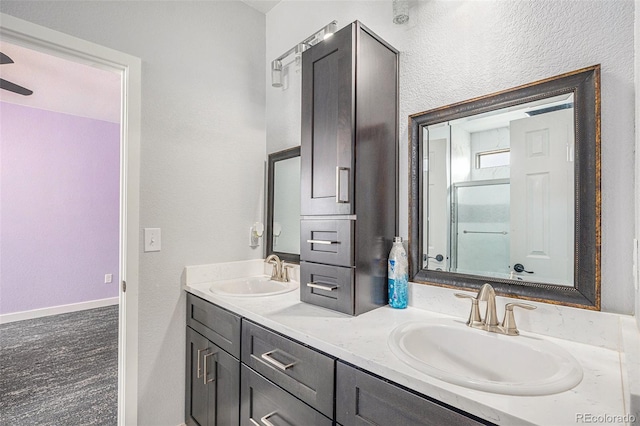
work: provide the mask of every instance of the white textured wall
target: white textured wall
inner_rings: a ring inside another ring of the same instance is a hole
[[[162,252],[140,254],[139,322],[139,425],[177,425],[184,421],[185,304],[180,285],[180,275],[185,265],[258,258],[262,252],[248,248],[248,228],[262,215],[263,167],[265,156],[264,42],[265,16],[240,2],[92,2],[15,2],[2,0],[0,11],[84,39],[142,58],[141,201],[141,227],[162,227]]]
[[[633,313],[632,248],[634,221],[634,145],[634,5],[633,1],[455,1],[431,0],[412,2],[409,24],[402,26],[393,25],[391,1],[284,1],[267,13],[267,70],[270,61],[333,19],[338,19],[340,28],[357,18],[401,51],[400,97],[400,231],[405,237],[408,233],[408,197],[407,116],[411,114],[498,91],[595,64],[602,63],[602,302],[604,311]],[[289,73],[289,86],[283,89],[272,88],[267,75],[267,152],[300,144],[300,74]]]
[[[636,112],[635,116],[636,122],[636,146],[635,159],[636,163],[635,172],[635,180],[636,184],[635,191],[635,238],[640,241],[640,5],[636,0],[635,17],[635,92]],[[640,330],[640,249],[636,256],[637,274],[635,278],[635,308],[636,322]]]

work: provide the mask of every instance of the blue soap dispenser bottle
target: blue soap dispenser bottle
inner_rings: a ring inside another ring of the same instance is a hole
[[[393,308],[403,309],[407,307],[408,303],[408,261],[406,252],[403,246],[403,241],[402,237],[395,237],[392,248],[389,254],[388,265],[388,285],[389,305]]]

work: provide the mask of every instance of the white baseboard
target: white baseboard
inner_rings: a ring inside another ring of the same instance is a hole
[[[79,311],[114,305],[119,303],[119,297],[112,297],[114,298],[109,298],[71,304],[19,312],[4,314],[0,315],[0,324],[2,324],[54,315]]]

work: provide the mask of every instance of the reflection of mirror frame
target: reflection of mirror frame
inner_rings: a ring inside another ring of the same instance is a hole
[[[281,259],[291,262],[299,263],[300,259],[300,255],[296,254],[280,252],[275,252],[273,249],[273,229],[274,207],[274,182],[275,164],[276,162],[300,156],[300,146],[296,147],[270,154],[268,155],[267,198],[266,239],[266,255],[275,254]]]
[[[420,113],[411,115],[409,121],[411,136],[409,150],[410,189],[409,194],[409,249],[410,275],[413,282],[471,290],[477,290],[488,281],[501,295],[596,310],[600,310],[600,269],[601,231],[600,223],[601,201],[600,184],[601,180],[600,161],[600,64],[590,67],[500,92]],[[575,150],[575,244],[574,287],[504,279],[422,269],[422,239],[424,222],[422,177],[423,139],[423,127],[468,116],[538,100],[570,92],[574,92]]]

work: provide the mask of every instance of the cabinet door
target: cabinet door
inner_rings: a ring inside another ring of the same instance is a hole
[[[187,352],[186,356],[187,361],[186,374],[187,379],[186,388],[186,416],[188,425],[208,425],[208,409],[209,405],[208,390],[203,378],[203,355],[209,347],[209,341],[204,337],[187,327]]]
[[[354,180],[353,144],[354,138],[354,50],[352,45],[354,26],[350,25],[339,31],[328,39],[304,52],[302,62],[302,124],[301,147],[301,215],[316,215],[353,214]]]
[[[239,384],[240,376],[239,361],[218,347],[203,336],[187,327],[187,369],[186,416],[188,425],[211,426],[239,425],[239,405],[240,401]]]
[[[338,362],[336,368],[336,421],[344,426],[401,425],[424,426],[475,426],[485,424],[492,424],[473,418],[467,414],[445,406],[405,390],[393,384],[342,363]]]
[[[210,361],[207,365],[207,380],[209,383],[209,397],[210,401],[215,401],[213,409],[209,406],[209,424],[219,426],[235,426],[239,425],[240,394],[240,362],[236,359],[221,349],[212,344],[212,348]],[[212,412],[214,421],[211,421]]]

